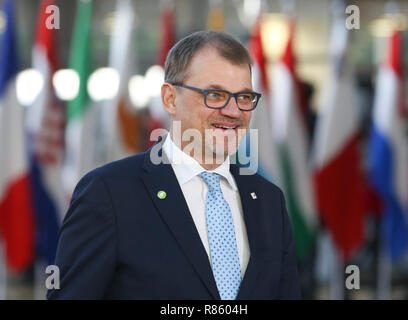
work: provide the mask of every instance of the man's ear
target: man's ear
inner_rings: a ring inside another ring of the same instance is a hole
[[[162,101],[164,108],[170,115],[174,115],[176,111],[175,101],[176,99],[176,88],[170,84],[166,83],[164,83],[161,88],[161,93]]]

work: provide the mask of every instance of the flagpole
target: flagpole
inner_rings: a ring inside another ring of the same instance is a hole
[[[207,21],[207,29],[210,30],[215,30],[220,31],[224,30],[225,26],[224,17],[224,1],[222,0],[209,0],[209,11]]]
[[[4,251],[4,242],[0,240],[0,300],[6,300],[7,282],[7,274],[6,261]]]
[[[331,236],[330,238],[331,249],[333,260],[333,265],[331,269],[330,282],[330,300],[344,300],[344,261],[340,254],[339,250],[336,247]]]
[[[391,300],[391,291],[392,269],[392,263],[388,254],[384,239],[381,232],[381,227],[378,229],[380,230],[379,235],[380,239],[379,248],[378,260],[377,271],[377,285],[376,300]]]
[[[280,0],[280,5],[282,13],[286,14],[290,19],[294,19],[295,15],[296,4],[296,0]]]
[[[339,78],[339,71],[343,68],[342,63],[344,60],[347,42],[347,33],[344,29],[342,33],[336,32],[340,21],[344,20],[344,13],[345,5],[344,0],[334,0],[331,4],[331,13],[333,21],[331,41],[330,45],[332,60],[333,58],[334,71]],[[330,237],[334,258],[334,268],[333,266],[330,282],[330,296],[332,300],[344,300],[345,297],[344,292],[344,273],[345,267],[344,258],[341,254],[341,252],[334,242],[332,237]]]
[[[37,300],[45,300],[47,291],[45,285],[46,275],[45,270],[46,272],[46,263],[43,261],[37,261],[34,265],[34,299]]]

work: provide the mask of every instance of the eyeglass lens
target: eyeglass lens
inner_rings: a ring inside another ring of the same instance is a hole
[[[212,91],[208,91],[206,95],[206,102],[208,106],[217,108],[218,107],[220,108],[225,106],[227,102],[229,97],[229,93],[222,91],[214,90]],[[243,93],[238,95],[237,100],[238,106],[242,109],[252,109],[257,99],[256,95],[249,93]]]

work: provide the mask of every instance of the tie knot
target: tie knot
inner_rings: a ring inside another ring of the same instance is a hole
[[[199,174],[199,175],[209,187],[211,189],[219,190],[220,188],[220,180],[221,176],[219,174],[215,173],[207,172],[206,171]]]

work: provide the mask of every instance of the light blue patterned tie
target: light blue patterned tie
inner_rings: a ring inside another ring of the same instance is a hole
[[[223,196],[220,184],[220,175],[208,172],[204,172],[199,175],[209,187],[206,199],[206,214],[207,230],[209,242],[213,273],[220,296],[222,300],[232,300],[236,298],[241,281],[241,272],[236,242],[234,226],[230,208]]]

